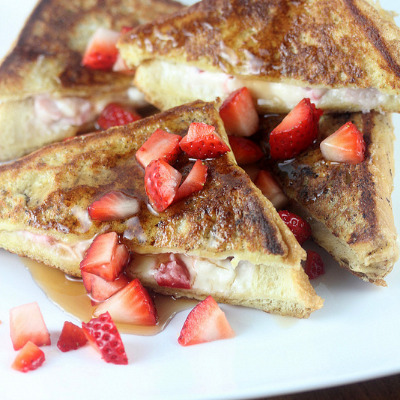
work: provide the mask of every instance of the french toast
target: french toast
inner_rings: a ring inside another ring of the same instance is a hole
[[[131,67],[138,67],[134,82],[143,91],[150,102],[163,109],[197,99],[211,101],[218,97],[224,99],[233,91],[244,86],[249,88],[261,112],[288,113],[302,98],[309,97],[318,108],[331,112],[368,111],[373,110],[400,112],[400,31],[390,14],[371,2],[364,0],[311,0],[289,1],[256,0],[251,2],[242,0],[204,0],[172,15],[138,27],[122,36],[118,46],[124,60]]]
[[[130,27],[146,22],[161,15],[175,11],[181,8],[180,4],[171,0],[106,0],[100,3],[87,0],[72,0],[67,2],[59,0],[41,0],[32,12],[13,47],[0,66],[0,161],[13,159],[47,144],[76,134],[79,129],[87,130],[97,116],[107,103],[114,101],[131,105],[141,104],[143,100],[132,87],[132,76],[124,73],[92,69],[82,66],[82,58],[89,40],[98,27],[119,31],[125,26]]]
[[[139,277],[144,284],[157,292],[200,299],[210,294],[218,301],[258,308],[269,312],[307,318],[311,312],[322,307],[323,301],[314,291],[301,265],[305,253],[271,204],[253,184],[245,172],[237,165],[231,151],[218,158],[203,161],[208,167],[207,182],[202,190],[168,207],[164,212],[156,213],[150,209],[144,185],[144,171],[135,158],[136,151],[157,128],[183,136],[192,121],[213,125],[222,139],[227,142],[226,134],[215,104],[197,101],[136,122],[97,133],[81,135],[64,142],[55,143],[13,162],[0,167],[0,246],[12,252],[32,258],[74,276],[81,276],[80,263],[88,247],[97,235],[111,231],[116,232],[134,256],[126,271],[132,277]],[[100,222],[89,219],[87,210],[90,204],[108,191],[122,191],[138,200],[139,212],[127,220]],[[194,283],[190,289],[180,289],[158,286],[155,280],[153,266],[172,254],[185,260]],[[182,171],[194,164],[186,155],[177,160]]]

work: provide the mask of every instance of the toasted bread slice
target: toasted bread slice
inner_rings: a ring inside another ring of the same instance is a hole
[[[175,11],[182,7],[179,3],[169,0],[106,0],[100,3],[87,0],[41,0],[32,12],[15,44],[0,66],[0,160],[9,160],[20,156],[51,142],[74,135],[84,125],[92,122],[104,106],[112,101],[135,105],[143,99],[136,96],[136,92],[129,91],[132,86],[132,75],[110,71],[94,70],[82,66],[82,58],[89,39],[98,27],[120,31],[124,26],[131,27],[151,20],[161,15]]]
[[[246,85],[251,91],[261,111],[287,113],[304,97],[310,97],[319,108],[330,111],[366,111],[374,109],[393,112],[400,112],[400,30],[395,24],[392,15],[366,0],[305,0],[289,2],[285,0],[256,0],[251,2],[227,0],[204,0],[166,18],[141,26],[126,34],[120,39],[119,48],[123,58],[130,67],[139,67],[134,81],[151,102],[161,108],[165,108],[194,99],[213,100],[218,96],[223,99],[232,91]],[[156,82],[154,76],[160,77]]]
[[[102,232],[115,231],[133,254],[133,263],[128,269],[129,275],[140,277],[146,284],[158,292],[197,298],[210,294],[220,301],[254,307],[279,314],[305,317],[322,306],[322,299],[317,296],[301,266],[305,253],[270,203],[252,183],[248,176],[237,166],[231,151],[220,158],[205,161],[208,168],[207,182],[202,190],[172,205],[164,212],[157,214],[150,210],[144,186],[144,171],[136,161],[135,152],[158,127],[185,136],[191,121],[202,122],[213,125],[226,142],[226,134],[214,104],[197,101],[123,127],[116,127],[103,132],[79,136],[63,143],[56,143],[14,162],[0,167],[0,246],[10,251],[32,258],[76,276],[80,275],[79,263],[94,237]],[[155,282],[154,271],[137,262],[139,255],[149,257],[171,253],[189,258],[198,267],[189,269],[192,279],[196,283],[188,290],[159,287]],[[121,190],[137,199],[140,206],[139,212],[127,220],[101,222],[91,221],[86,210],[91,203],[110,190]],[[193,163],[183,155],[179,161],[180,169],[190,168]]]
[[[359,164],[337,163],[324,160],[318,143],[312,148],[302,153],[294,159],[275,164],[274,169],[285,192],[293,202],[294,210],[309,220],[312,228],[314,240],[328,251],[340,264],[362,279],[382,286],[386,285],[384,278],[391,271],[398,256],[397,237],[393,216],[391,196],[393,188],[394,163],[393,150],[394,135],[390,116],[373,112],[365,114],[361,113],[323,116],[320,125],[321,139],[331,134],[348,121],[352,121],[363,134],[366,145],[365,160]],[[269,130],[278,123],[273,118],[266,118],[270,126]]]

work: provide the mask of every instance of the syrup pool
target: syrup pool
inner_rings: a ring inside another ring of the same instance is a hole
[[[62,271],[28,259],[22,259],[23,263],[28,269],[32,277],[48,298],[67,313],[74,316],[82,321],[86,322],[91,319],[95,308],[91,303],[81,280],[68,278]],[[140,335],[155,335],[163,330],[176,313],[194,307],[197,303],[197,301],[186,299],[176,299],[170,296],[165,296],[151,293],[158,313],[158,323],[154,326],[140,326],[116,322],[119,332]]]

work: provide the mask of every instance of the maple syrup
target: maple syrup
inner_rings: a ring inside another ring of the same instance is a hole
[[[50,300],[56,304],[67,313],[76,317],[82,321],[87,322],[92,318],[95,307],[92,305],[91,300],[87,294],[81,279],[71,278],[67,276],[61,271],[31,260],[23,258],[22,261],[29,271],[34,280]],[[158,315],[158,323],[154,326],[141,326],[115,322],[120,333],[126,333],[140,335],[154,335],[162,331],[175,314],[183,310],[194,307],[197,303],[195,300],[185,299],[176,299],[170,296],[165,296],[157,294],[152,295]]]

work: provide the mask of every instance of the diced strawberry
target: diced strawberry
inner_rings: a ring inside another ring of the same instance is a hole
[[[344,162],[352,164],[361,163],[364,159],[364,155],[366,147],[364,142],[363,135],[352,122],[347,122],[335,132],[329,136],[320,143],[320,148],[323,156],[326,160],[338,162]]]
[[[185,346],[208,342],[216,340],[231,338],[235,336],[235,334],[230,325],[225,315],[216,302],[210,295],[208,297],[196,305],[189,314],[183,326],[178,339],[178,343]]]
[[[155,325],[157,321],[157,313],[153,302],[146,289],[142,285],[138,279],[134,279],[126,286],[97,307],[94,313],[95,317],[107,311],[112,317],[114,321],[121,323],[128,323],[138,325]]]
[[[181,151],[179,144],[182,138],[178,135],[169,133],[161,129],[157,129],[136,152],[136,158],[140,165],[145,168],[152,160],[163,159],[169,164],[173,164],[176,160]]]
[[[59,338],[57,343],[57,347],[63,352],[67,352],[71,350],[75,350],[83,346],[87,343],[87,338],[81,327],[78,326],[68,321],[65,321]]]
[[[311,237],[311,228],[308,222],[299,216],[286,210],[282,210],[278,212],[282,219],[292,232],[301,246],[304,242]]]
[[[318,109],[306,98],[301,101],[282,121],[271,133],[269,138],[270,150],[270,154],[273,159],[289,159],[294,157],[309,147],[314,142],[318,135],[319,120],[323,112],[322,110]]]
[[[257,131],[259,124],[259,119],[254,102],[249,90],[245,87],[243,87],[231,93],[221,106],[219,112],[224,123],[225,129],[228,135],[245,136],[251,136]]]
[[[133,111],[125,108],[121,105],[116,103],[109,103],[103,110],[100,114],[97,121],[98,126],[104,130],[116,126],[126,125],[142,118],[140,115]]]
[[[102,196],[101,198],[93,202],[88,208],[88,212],[91,219],[101,221],[109,221],[127,218],[135,214],[139,211],[140,207],[138,200],[136,198],[129,196],[122,192],[118,191],[111,191]]]
[[[229,136],[229,142],[236,160],[239,165],[247,165],[258,161],[265,155],[261,149],[256,143],[249,139],[241,137],[233,136]]]
[[[100,315],[96,318],[92,318],[88,323],[82,323],[82,328],[89,342],[101,355],[104,360],[109,363],[128,365],[128,360],[122,340],[112,318],[108,312],[105,313]]]
[[[168,207],[173,201],[176,195],[181,179],[181,174],[174,168],[162,159],[154,160],[145,168],[145,188],[150,204],[156,212],[161,212],[168,208]]]
[[[304,270],[310,279],[314,279],[325,273],[323,260],[322,259],[320,255],[316,252],[311,250],[307,250],[307,258],[305,263]]]
[[[174,202],[182,199],[187,197],[192,194],[199,191],[203,188],[207,178],[207,166],[200,160],[196,160],[196,161],[188,175],[181,185],[178,189],[175,197]]]
[[[51,339],[38,304],[34,302],[15,307],[10,310],[10,334],[14,349],[17,350],[21,349],[29,340],[38,346],[47,345],[51,345]]]
[[[258,173],[256,178],[254,182],[255,184],[277,209],[284,207],[287,203],[288,199],[277,182],[271,174],[271,173],[265,170],[260,170]]]
[[[229,148],[215,132],[215,127],[207,124],[194,122],[190,124],[187,135],[180,141],[180,148],[191,157],[199,159],[215,158],[220,156],[231,150]]]
[[[12,368],[19,371],[24,373],[29,371],[34,370],[41,366],[45,360],[45,355],[43,351],[35,344],[30,341],[28,341],[18,353],[12,365]]]
[[[129,259],[129,252],[124,244],[118,244],[118,235],[114,232],[110,232],[108,233],[102,234],[96,237],[87,251],[84,258],[80,264],[81,271],[88,272],[99,276],[106,280],[111,281],[115,280],[122,271]]]
[[[175,288],[187,289],[191,289],[191,283],[190,274],[184,262],[176,257],[174,257],[168,262],[160,264],[154,274],[154,278],[159,286]]]
[[[98,28],[90,39],[88,43],[83,57],[82,64],[87,67],[92,69],[107,70],[111,70],[117,59],[118,51],[116,44],[121,33],[115,31],[103,28]]]
[[[134,75],[135,71],[134,69],[129,69],[127,65],[119,52],[116,60],[112,68],[112,71],[115,72],[122,73],[126,75]]]

